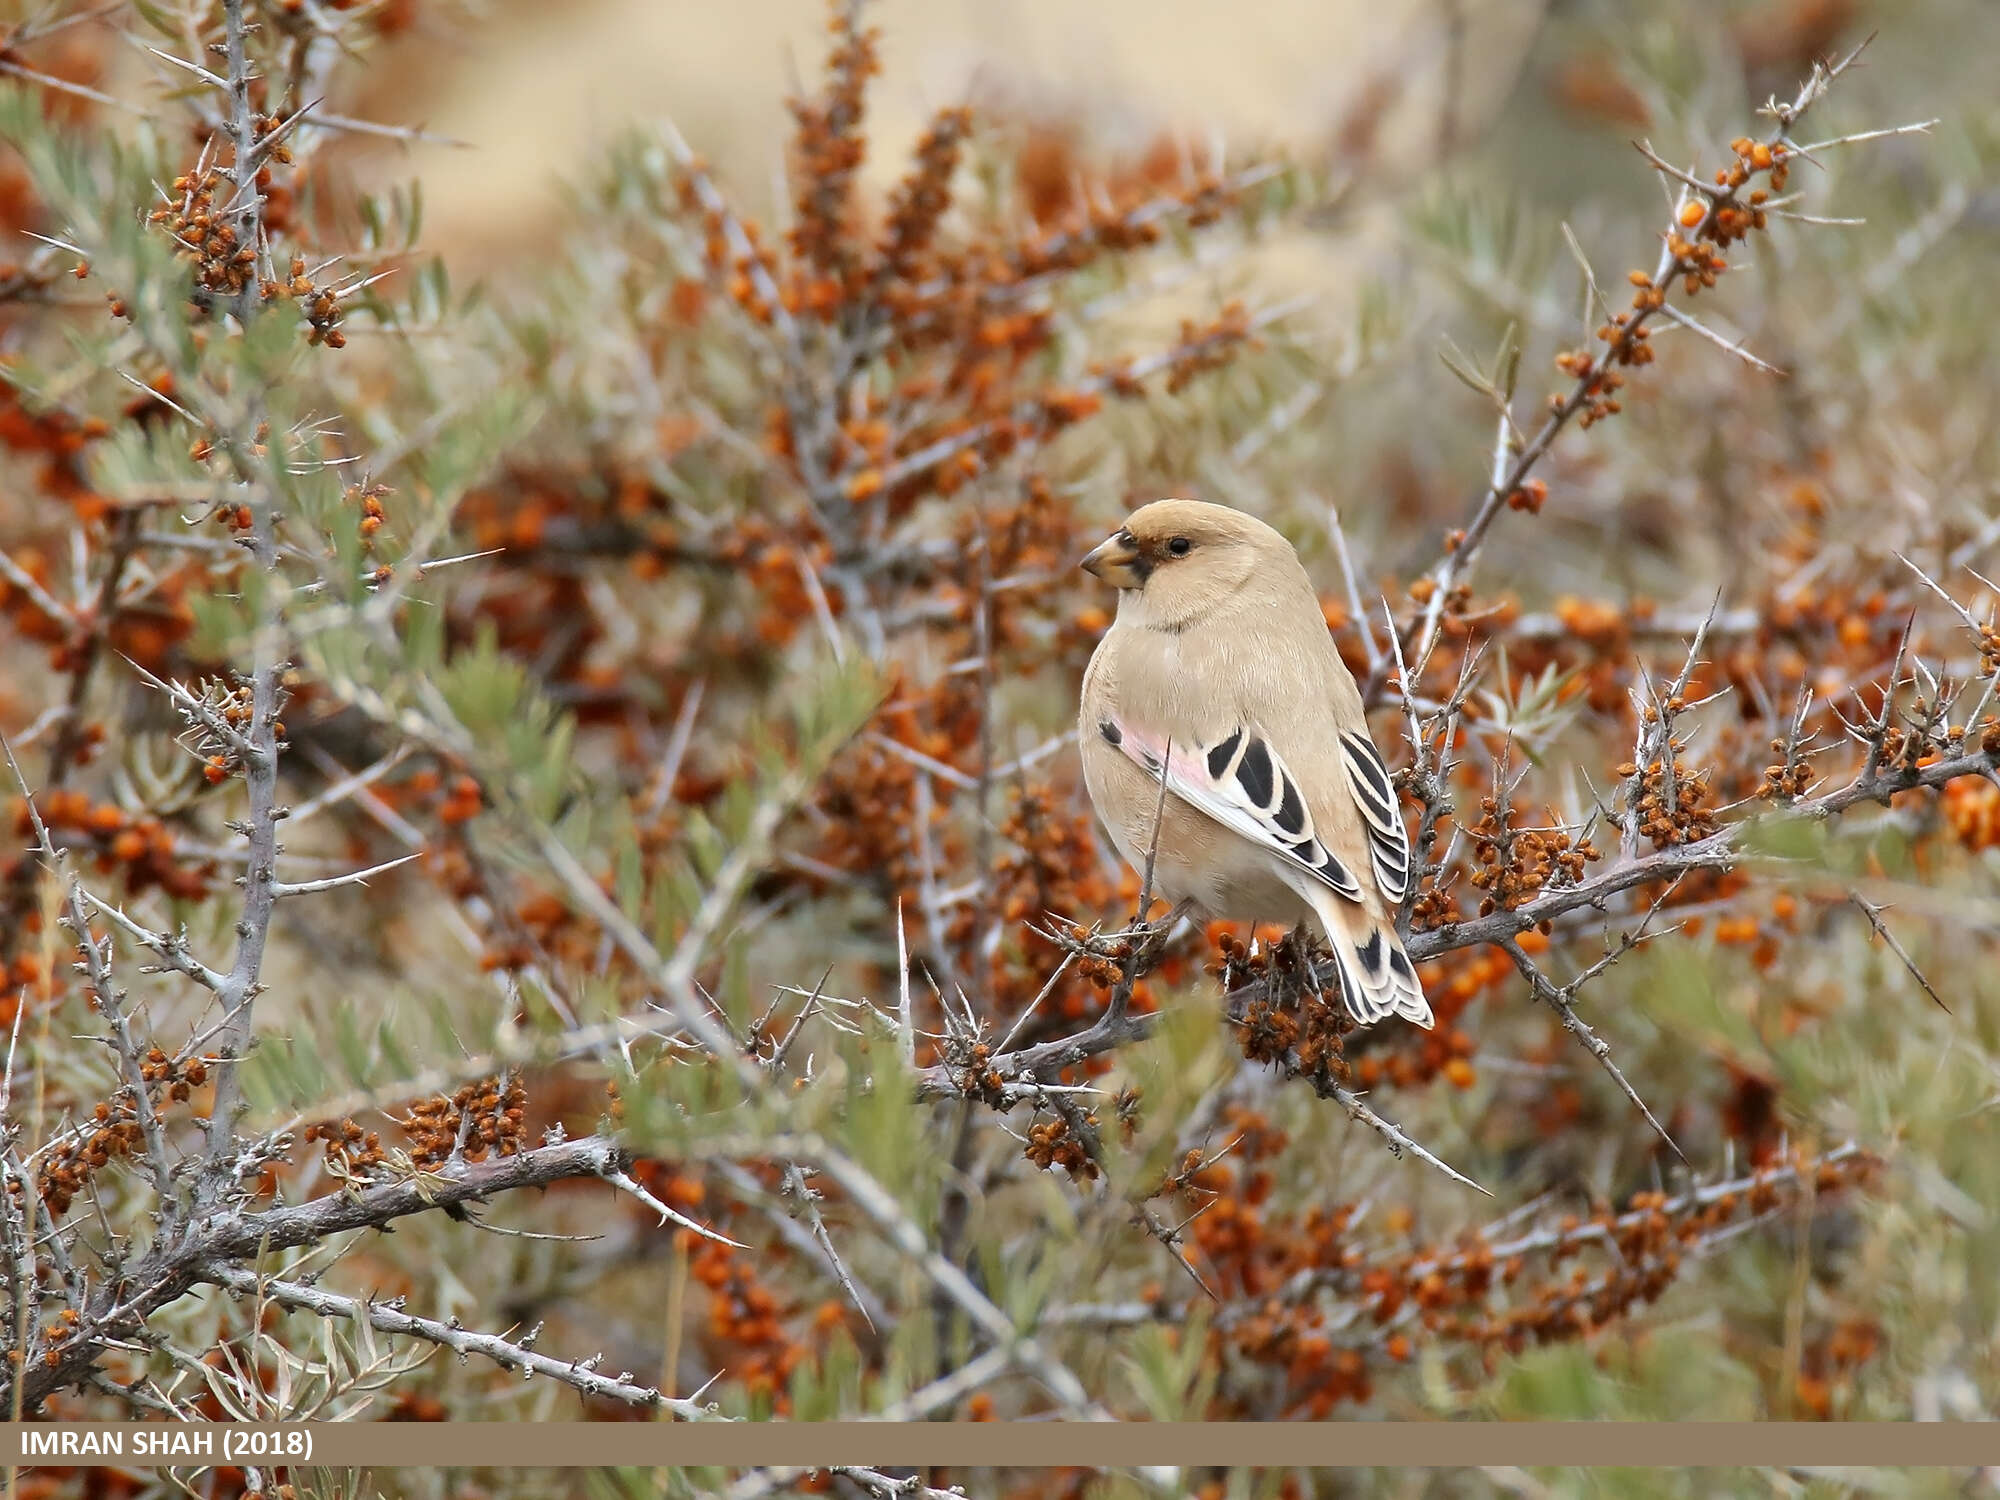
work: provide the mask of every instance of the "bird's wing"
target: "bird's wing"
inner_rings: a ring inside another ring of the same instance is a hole
[[[1293,776],[1265,736],[1252,725],[1241,724],[1212,744],[1176,745],[1108,712],[1099,719],[1099,734],[1156,782],[1164,775],[1167,790],[1348,900],[1359,903],[1364,897],[1354,875],[1316,834],[1308,804]]]
[[[1371,860],[1379,890],[1392,905],[1402,901],[1407,890],[1410,860],[1407,833],[1397,808],[1397,800],[1384,761],[1366,734],[1343,730],[1339,736],[1353,800],[1361,810],[1368,834]]]

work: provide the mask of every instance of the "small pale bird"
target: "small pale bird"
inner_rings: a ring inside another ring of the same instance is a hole
[[[1359,689],[1333,643],[1314,589],[1292,546],[1274,528],[1243,512],[1204,502],[1166,498],[1143,506],[1081,561],[1083,568],[1120,589],[1115,622],[1098,645],[1083,679],[1078,729],[1086,784],[1096,810],[1125,861],[1143,872],[1152,851],[1155,891],[1225,920],[1318,923],[1332,947],[1349,1013],[1364,1025],[1394,1014],[1428,1029],[1434,1018],[1396,929],[1395,914],[1412,878],[1409,844],[1389,774],[1370,738]]]

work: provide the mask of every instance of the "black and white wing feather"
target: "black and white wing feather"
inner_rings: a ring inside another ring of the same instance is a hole
[[[1374,884],[1383,901],[1369,902],[1356,875],[1316,833],[1308,804],[1293,775],[1266,739],[1245,724],[1209,745],[1174,746],[1112,717],[1100,720],[1099,734],[1157,783],[1164,775],[1166,790],[1311,878],[1299,890],[1320,916],[1338,968],[1348,1010],[1364,1026],[1394,1013],[1427,1028],[1434,1022],[1414,968],[1395,933],[1392,913],[1408,888],[1410,855],[1392,784],[1378,753],[1364,735],[1344,734],[1339,738],[1350,787],[1365,829]]]
[[[1352,794],[1368,830],[1371,859],[1379,890],[1392,905],[1401,903],[1408,889],[1410,858],[1408,840],[1390,777],[1378,751],[1364,735],[1348,732],[1340,736]]]
[[[1209,746],[1171,746],[1122,722],[1106,718],[1100,725],[1101,735],[1157,782],[1164,762],[1168,790],[1238,834],[1277,855],[1345,899],[1358,903],[1364,898],[1354,875],[1316,834],[1309,807],[1293,775],[1265,738],[1244,725]]]

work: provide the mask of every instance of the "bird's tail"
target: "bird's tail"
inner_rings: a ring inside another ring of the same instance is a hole
[[[1434,1025],[1434,1017],[1414,968],[1396,934],[1393,922],[1387,913],[1371,913],[1367,906],[1346,900],[1331,891],[1315,891],[1312,898],[1339,969],[1347,1008],[1356,1022],[1367,1026],[1393,1013],[1427,1030]]]

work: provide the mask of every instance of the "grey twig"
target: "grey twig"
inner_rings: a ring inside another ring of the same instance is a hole
[[[594,1397],[649,1409],[662,1409],[683,1420],[716,1420],[719,1415],[714,1407],[666,1396],[654,1388],[636,1384],[628,1373],[606,1377],[595,1370],[596,1357],[570,1362],[534,1351],[527,1343],[465,1329],[454,1319],[441,1321],[404,1312],[401,1297],[385,1301],[365,1300],[330,1292],[310,1284],[267,1276],[240,1266],[220,1265],[205,1269],[200,1278],[240,1295],[262,1297],[288,1309],[368,1325],[387,1334],[416,1338],[455,1352],[462,1360],[476,1353],[508,1371],[520,1370],[525,1378],[541,1375]]]

